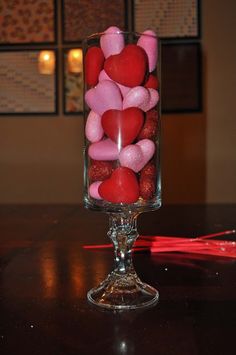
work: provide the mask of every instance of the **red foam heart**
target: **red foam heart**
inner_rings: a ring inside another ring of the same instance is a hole
[[[88,86],[94,86],[96,85],[98,81],[98,77],[100,72],[103,68],[104,59],[105,59],[102,51],[101,48],[97,47],[90,47],[87,52],[85,58],[85,80]]]
[[[117,167],[113,172],[110,178],[106,180],[101,183],[98,189],[100,196],[105,200],[112,203],[125,203],[129,204],[137,201],[139,197],[139,185],[135,173],[131,169],[124,167]]]
[[[104,130],[108,137],[112,139],[115,142],[121,147],[123,147],[133,142],[139,133],[143,125],[144,119],[142,110],[136,107],[131,107],[122,111],[118,110],[114,110],[112,109],[105,112],[102,116],[101,122]]]
[[[145,84],[144,83],[144,87],[149,88],[157,89],[159,85],[158,80],[158,78],[152,74],[150,74]]]
[[[138,86],[143,83],[148,66],[148,60],[146,52],[140,47],[134,44],[128,44],[118,55],[112,55],[106,59],[104,64],[104,68],[109,77],[113,80],[125,86],[132,87]]]

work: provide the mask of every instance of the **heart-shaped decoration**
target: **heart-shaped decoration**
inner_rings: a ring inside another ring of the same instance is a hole
[[[117,167],[113,172],[110,178],[101,183],[98,188],[98,192],[101,197],[105,200],[112,203],[125,203],[129,204],[134,203],[138,200],[139,196],[139,185],[136,177],[133,171],[128,168],[124,167]]]
[[[151,109],[156,105],[159,100],[159,95],[157,91],[157,90],[151,88],[147,88],[140,86],[138,86],[131,89],[124,98],[123,103],[123,109],[125,109],[129,107],[138,107],[144,111],[145,112],[149,111]]]
[[[112,140],[108,138],[98,142],[94,143],[93,143],[89,146],[88,153],[91,159],[98,160],[110,161],[119,159],[118,158],[119,153],[118,149],[117,144],[112,141]]]
[[[123,97],[129,92],[131,88],[117,83],[117,85],[119,88]],[[105,71],[106,70],[102,70],[99,75],[99,82],[106,80],[111,80],[112,82],[112,80],[107,74]]]
[[[129,145],[122,149],[119,155],[119,159],[121,166],[123,166],[131,169],[136,173],[140,171],[149,161],[153,156],[155,151],[155,146],[154,142],[148,139],[143,139],[136,144],[134,145]]]
[[[100,45],[105,57],[106,58],[107,58],[111,55],[115,55],[120,53],[123,49],[125,44],[124,39],[124,37],[121,30],[117,27],[113,26],[110,26],[104,33],[101,37],[100,41]]]
[[[97,142],[101,140],[104,134],[104,131],[101,124],[101,116],[96,113],[92,111],[91,110],[87,118],[85,129],[85,134],[87,139],[91,142]]]
[[[152,88],[148,88],[147,90],[149,91],[150,97],[149,103],[148,103],[146,107],[145,107],[142,109],[146,112],[150,110],[156,106],[159,101],[159,95],[158,91]]]
[[[143,32],[139,39],[137,43],[138,46],[142,47],[145,51],[148,57],[149,71],[150,72],[151,72],[155,69],[157,62],[158,52],[157,37],[154,31],[150,30],[147,30]]]
[[[152,74],[150,74],[147,81],[145,82],[144,87],[146,88],[150,88],[157,89],[159,85],[158,80],[158,78]]]
[[[92,198],[96,199],[101,200],[102,198],[99,193],[98,190],[99,186],[101,185],[102,181],[95,181],[97,182],[93,182],[89,187],[89,194]]]
[[[132,107],[122,111],[118,110],[109,110],[104,113],[102,117],[101,123],[105,133],[110,138],[117,143],[119,148],[123,147],[133,142],[139,133],[143,125],[144,120],[144,116],[143,111],[136,107]]]
[[[85,96],[85,100],[88,106],[95,112],[99,115],[102,116],[102,114],[106,111],[110,109],[116,109],[121,110],[122,108],[122,98],[121,93],[117,85],[113,82],[108,80],[103,80],[105,81],[100,82],[96,87],[92,88],[86,92]]]
[[[90,86],[95,86],[97,83],[99,74],[103,67],[103,64],[105,59],[102,51],[101,48],[97,47],[94,46],[89,48],[85,56],[85,82]]]
[[[148,65],[148,59],[145,50],[138,46],[134,44],[130,44],[125,46],[121,53],[116,55],[113,55],[107,58],[104,64],[104,69],[111,79],[120,84],[130,87],[134,87],[142,84],[144,80]]]

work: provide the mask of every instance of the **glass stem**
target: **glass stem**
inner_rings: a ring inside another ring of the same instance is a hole
[[[120,213],[109,213],[109,220],[110,228],[108,232],[108,235],[112,242],[114,246],[115,260],[115,272],[121,275],[123,274],[134,273],[134,270],[132,260],[132,248],[134,243],[138,236],[137,227],[137,221],[138,213],[126,213],[128,214]]]

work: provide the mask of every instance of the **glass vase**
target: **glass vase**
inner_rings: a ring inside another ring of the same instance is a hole
[[[111,27],[104,32],[92,35],[85,39],[83,43],[84,73],[84,108],[85,136],[84,159],[84,204],[86,208],[107,213],[109,217],[109,228],[108,235],[114,246],[114,269],[105,280],[88,292],[87,297],[90,302],[103,308],[125,310],[151,306],[157,302],[159,295],[156,289],[141,281],[135,271],[132,260],[132,249],[138,236],[137,227],[137,218],[140,213],[154,210],[161,207],[160,161],[160,106],[159,87],[158,40],[154,32],[149,30],[142,33],[121,32],[117,27]]]

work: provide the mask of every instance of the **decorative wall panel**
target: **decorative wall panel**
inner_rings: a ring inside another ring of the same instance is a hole
[[[75,73],[69,72],[68,68],[67,57],[68,50],[65,50],[64,53],[64,113],[68,114],[79,113],[83,111],[83,74],[81,73]]]
[[[33,50],[31,51],[0,51],[0,114],[10,114],[55,113],[57,108],[56,101],[56,73],[50,75],[40,74],[38,66],[38,62],[39,50]]]
[[[136,31],[141,32],[148,28],[154,29],[159,37],[165,38],[188,37],[199,37],[199,0],[134,0],[134,26]]]
[[[0,44],[4,45],[9,44],[49,43],[53,43],[55,40],[55,27],[56,21],[54,0],[0,0]]]
[[[72,42],[81,41],[90,34],[104,31],[108,26],[115,25],[119,27],[123,30],[125,30],[127,25],[126,16],[126,7],[127,1],[123,0],[117,0],[113,1],[109,0],[64,0],[63,10],[64,18],[64,42]]]

